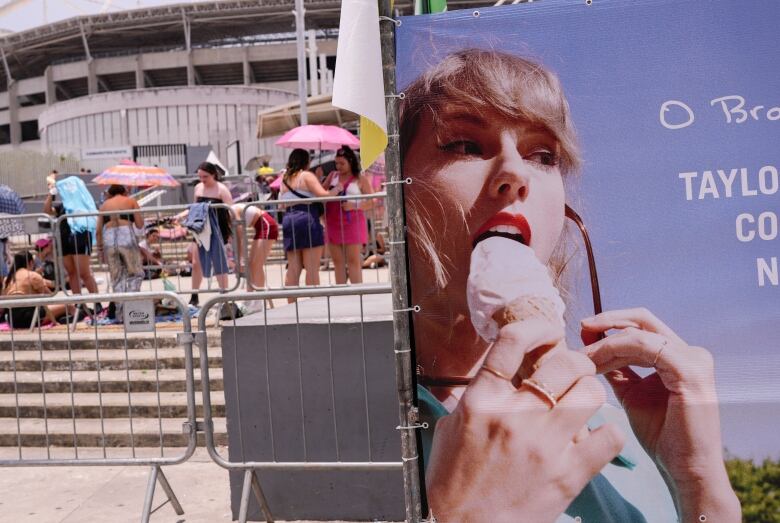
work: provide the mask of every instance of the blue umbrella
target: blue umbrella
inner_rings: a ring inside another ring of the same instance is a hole
[[[13,219],[9,219],[2,215],[16,215],[25,213],[25,205],[19,194],[7,185],[0,184],[0,238],[6,238],[12,235],[24,233],[24,227],[21,220]]]

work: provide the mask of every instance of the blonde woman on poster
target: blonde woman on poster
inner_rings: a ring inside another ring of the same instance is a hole
[[[404,176],[414,180],[406,190],[413,303],[422,306],[414,321],[421,412],[432,427],[423,433],[428,504],[439,522],[528,522],[571,521],[624,523],[682,521],[739,522],[741,510],[724,468],[712,356],[706,349],[690,346],[654,315],[645,309],[615,310],[576,320],[585,348],[568,347],[565,339],[564,304],[568,238],[564,215],[567,179],[577,175],[580,159],[568,105],[556,76],[532,61],[494,51],[466,50],[450,55],[406,87],[400,112]],[[606,404],[607,393],[597,375],[605,375],[624,411]],[[628,365],[654,370],[643,379]]]

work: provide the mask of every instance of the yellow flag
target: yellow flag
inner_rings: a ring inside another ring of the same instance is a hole
[[[387,147],[387,130],[382,65],[380,44],[379,13],[377,0],[343,0],[341,10],[340,24],[332,102],[334,106],[348,110],[360,115],[361,160],[364,167],[371,165]]]

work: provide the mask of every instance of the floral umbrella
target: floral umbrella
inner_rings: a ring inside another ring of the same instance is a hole
[[[124,161],[117,165],[110,167],[94,178],[93,182],[100,185],[116,185],[149,187],[150,186],[160,186],[173,187],[181,185],[166,170],[158,167],[150,167],[139,165],[129,161]]]

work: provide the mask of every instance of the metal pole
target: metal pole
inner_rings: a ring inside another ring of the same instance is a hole
[[[307,104],[306,56],[304,29],[305,21],[304,23],[305,12],[303,0],[295,0],[295,9],[293,12],[295,16],[296,24],[297,63],[298,67],[298,91],[300,102],[300,121],[301,125],[308,125]]]
[[[407,311],[411,306],[408,293],[406,237],[401,163],[399,142],[398,99],[396,95],[395,24],[384,21],[380,23],[380,34],[387,119],[388,144],[385,155],[388,181],[387,190],[388,226],[389,237],[392,247],[390,251],[390,269],[393,311]],[[396,312],[393,316],[395,362],[399,404],[399,417],[401,425],[401,445],[405,494],[406,521],[413,523],[421,522],[421,502],[419,460],[417,449],[416,430],[411,428],[418,425],[417,409],[414,405],[414,382],[411,343],[410,312]],[[392,17],[392,0],[380,0],[380,16]]]

